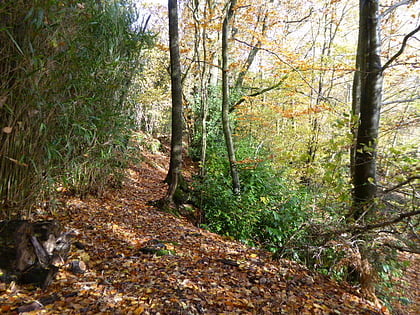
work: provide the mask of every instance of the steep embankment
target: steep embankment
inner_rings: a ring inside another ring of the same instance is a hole
[[[149,156],[151,162],[145,162],[129,170],[129,178],[120,190],[108,191],[104,197],[81,200],[77,198],[65,198],[65,206],[58,216],[64,225],[78,232],[77,241],[80,249],[73,248],[71,258],[85,261],[88,269],[86,273],[77,275],[65,270],[60,271],[57,278],[47,291],[31,290],[27,287],[9,286],[0,288],[0,311],[12,313],[15,307],[40,298],[47,305],[39,314],[282,314],[383,314],[380,310],[354,293],[350,288],[342,286],[318,274],[312,273],[300,265],[287,261],[273,261],[267,253],[224,238],[194,226],[185,220],[157,210],[148,202],[161,198],[167,189],[163,183],[167,158],[160,155]],[[53,297],[48,303],[47,297]]]

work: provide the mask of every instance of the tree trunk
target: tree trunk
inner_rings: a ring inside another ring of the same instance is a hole
[[[361,83],[360,63],[361,65],[363,57],[362,48],[361,31],[359,35],[357,50],[356,61],[356,70],[354,74],[352,90],[352,114],[350,124],[350,129],[352,136],[352,144],[350,150],[350,171],[351,179],[354,180],[355,168],[356,147],[357,137],[357,131],[359,122],[360,110]]]
[[[252,46],[251,50],[249,51],[247,59],[240,72],[239,73],[235,83],[235,88],[238,89],[242,89],[245,77],[254,61],[260,49],[261,49],[262,43],[260,39],[258,39],[256,44]],[[262,20],[261,35],[265,37],[267,29],[267,19],[269,15],[269,8],[265,8],[263,13],[258,17],[258,21]],[[274,1],[272,0],[268,1],[271,3]]]
[[[167,181],[169,185],[166,201],[173,202],[173,198],[180,182],[182,163],[182,136],[183,132],[182,103],[182,91],[181,72],[179,46],[178,23],[177,0],[168,0],[169,33],[170,53],[171,82],[172,102],[172,129],[171,146],[170,165],[167,177]]]
[[[353,107],[354,115],[359,115],[357,127],[356,141],[352,169],[353,195],[353,205],[352,214],[355,219],[359,219],[372,209],[376,192],[376,149],[377,145],[381,103],[382,95],[382,83],[383,79],[380,55],[381,51],[380,30],[379,4],[377,0],[360,0],[359,40],[356,66],[358,67],[354,83]],[[359,106],[360,113],[357,112]]]
[[[240,183],[236,163],[235,151],[229,119],[229,113],[230,105],[229,98],[228,75],[228,43],[229,25],[233,15],[234,11],[234,7],[236,4],[236,0],[231,0],[229,7],[223,22],[222,35],[222,120],[223,130],[227,148],[228,155],[230,166],[230,170],[232,178],[232,182],[233,190],[235,194],[240,194]]]
[[[208,4],[207,2],[200,3],[199,1],[194,1],[193,16],[195,25],[194,30],[195,30],[194,41],[194,54],[196,60],[203,60],[204,62],[198,64],[199,90],[201,91],[196,93],[200,95],[200,124],[196,131],[199,135],[201,133],[199,146],[200,152],[200,170],[199,175],[204,178],[205,172],[207,149],[207,127],[208,111],[209,75],[209,69],[207,65],[208,54],[207,53],[207,40],[208,36],[206,23],[201,23],[208,20],[207,14]]]

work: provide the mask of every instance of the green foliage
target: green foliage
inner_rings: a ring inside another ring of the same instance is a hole
[[[375,246],[369,256],[377,273],[378,280],[375,284],[375,288],[378,296],[382,301],[384,301],[388,308],[393,309],[393,305],[398,301],[404,304],[409,304],[413,302],[404,296],[405,292],[401,292],[401,279],[405,270],[409,267],[410,262],[401,260],[398,256],[398,252],[394,249],[387,248],[383,248],[383,246]]]
[[[10,127],[12,132],[0,134],[3,145],[0,149],[0,194],[3,207],[23,209],[34,205],[34,201],[41,196],[50,199],[49,194],[62,187],[70,191],[82,194],[101,191],[109,179],[120,182],[122,166],[127,162],[130,132],[134,125],[134,105],[126,100],[131,80],[137,69],[139,52],[152,42],[152,37],[134,26],[138,17],[129,1],[121,0],[101,2],[89,0],[83,2],[47,0],[38,0],[30,2],[18,2],[10,5],[3,2],[0,6],[0,20],[4,23],[0,29],[1,41],[6,42],[0,67],[3,76],[0,112],[0,128]],[[5,210],[2,215],[22,215],[19,211]]]
[[[265,230],[259,230],[258,237],[261,243],[270,250],[278,255],[287,256],[297,258],[296,251],[288,249],[292,242],[296,246],[297,242],[300,246],[309,240],[305,238],[306,231],[305,227],[310,215],[304,207],[306,207],[308,202],[306,193],[301,191],[291,191],[283,190],[281,193],[284,201],[276,207],[269,209],[264,209],[260,224]]]
[[[208,101],[208,110],[206,123],[207,143],[210,143],[214,150],[221,150],[218,152],[222,152],[225,144],[222,140],[224,137],[221,126],[221,109],[222,105],[220,97],[221,91],[219,87],[209,87],[207,103]],[[196,160],[200,160],[201,148],[201,141],[203,133],[201,119],[202,121],[203,110],[201,101],[197,95],[197,98],[192,101],[192,111],[194,114],[194,122],[192,138],[192,143],[189,149],[189,153],[192,158]]]
[[[171,126],[170,118],[171,114],[170,76],[167,70],[169,68],[169,59],[166,51],[157,48],[143,50],[140,54],[140,60],[142,61],[141,72],[134,79],[133,85],[129,94],[129,98],[135,103],[136,109],[136,123],[138,128],[144,132],[155,137],[170,134]]]
[[[304,230],[302,226],[310,217],[308,206],[310,199],[309,194],[304,190],[296,188],[292,183],[286,183],[282,177],[282,174],[273,170],[267,152],[262,154],[263,158],[256,159],[251,157],[255,155],[256,146],[252,139],[246,139],[237,143],[238,164],[243,189],[240,196],[233,195],[229,175],[229,165],[225,156],[223,143],[210,146],[206,177],[200,181],[196,181],[195,187],[197,202],[203,208],[205,215],[205,226],[215,232],[233,237],[249,244],[258,244],[274,252],[279,251],[291,238],[302,237]]]

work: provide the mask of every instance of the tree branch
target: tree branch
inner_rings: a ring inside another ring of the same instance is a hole
[[[300,77],[303,81],[314,93],[315,94],[321,96],[319,97],[323,97],[308,81],[303,75],[299,69],[290,63],[285,60],[281,57],[277,53],[265,48],[259,48],[259,49],[268,53],[272,55],[276,58],[282,63],[283,63],[289,67],[300,76]],[[255,47],[255,46],[248,43],[239,39],[235,38],[236,41],[245,45],[249,47]]]
[[[222,68],[222,67],[216,64],[203,60],[194,60],[193,58],[186,56],[183,58],[192,62],[204,64],[221,70]]]
[[[284,23],[289,24],[296,23],[300,23],[304,21],[309,18],[312,14],[314,9],[312,8],[314,7],[311,7],[309,12],[308,15],[299,20],[284,21]]]
[[[385,102],[382,103],[383,106],[388,105],[395,104],[408,103],[413,102],[419,99],[420,99],[420,95],[419,97],[416,97],[411,99],[401,100]]]
[[[282,85],[288,76],[288,74],[282,77],[282,78],[279,82],[274,85],[263,89],[254,93],[244,96],[229,108],[229,113],[232,113],[237,107],[238,106],[244,102],[247,98],[251,97],[255,97],[263,94],[267,92],[275,89]]]
[[[384,190],[383,193],[388,193],[397,189],[417,179],[420,179],[420,176],[413,176],[406,179],[406,180],[390,188]]]
[[[420,24],[417,28],[412,31],[405,36],[403,40],[402,44],[398,52],[389,59],[382,68],[381,70],[382,72],[390,66],[392,62],[394,62],[403,52],[406,46],[408,39],[411,37],[420,30]]]
[[[420,254],[420,250],[415,248],[411,248],[402,246],[400,246],[388,243],[386,243],[382,244],[390,248],[405,252],[413,253],[418,254]]]
[[[144,16],[143,19],[141,27],[141,31],[142,33],[146,33],[147,27],[148,24],[151,17],[151,14],[149,14],[149,15],[146,19],[146,21],[144,21]]]
[[[390,13],[398,7],[404,5],[408,5],[413,1],[411,0],[405,0],[400,2],[390,6],[390,7],[381,14],[381,18],[382,18]]]
[[[261,39],[258,39],[256,45],[253,46],[249,52],[247,59],[240,72],[239,73],[235,83],[234,86],[238,88],[241,88],[246,75],[255,59],[256,56],[259,51],[262,44]],[[266,10],[262,19],[262,24],[261,35],[265,37],[267,28],[267,19],[269,14],[269,10]],[[258,17],[258,21],[260,21],[260,14]],[[255,26],[254,31],[256,30],[257,26]],[[255,36],[253,36],[252,39],[253,40]]]
[[[403,213],[391,220],[378,223],[374,224],[371,224],[364,226],[359,227],[357,226],[346,229],[345,232],[350,232],[354,231],[361,232],[365,232],[374,229],[383,227],[400,222],[406,218],[407,218],[420,214],[420,210],[416,210],[418,211],[413,211],[405,213]]]
[[[367,231],[387,226],[400,222],[403,220],[420,214],[420,210],[416,210],[418,211],[413,211],[405,213],[403,213],[396,217],[388,221],[385,221],[378,223],[361,226],[354,225],[344,229],[339,230],[335,230],[328,232],[318,234],[317,237],[322,237],[335,235],[339,235],[347,233],[353,233],[351,234],[362,233],[367,232]]]

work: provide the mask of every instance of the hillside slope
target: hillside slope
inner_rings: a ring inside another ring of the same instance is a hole
[[[45,291],[16,286],[0,287],[0,312],[14,314],[16,307],[35,300],[48,301],[43,310],[35,311],[30,314],[279,314],[384,314],[385,310],[380,310],[356,294],[348,287],[344,287],[295,263],[288,261],[273,261],[268,253],[225,238],[194,226],[185,220],[157,210],[149,203],[164,196],[166,188],[163,182],[167,158],[162,155],[149,156],[149,163],[145,162],[129,170],[129,178],[122,189],[109,191],[101,198],[90,197],[83,200],[74,197],[65,199],[65,205],[58,218],[65,226],[78,232],[77,241],[80,249],[72,248],[71,259],[82,259],[88,265],[85,274],[74,274],[67,270],[61,270],[52,285]]]

